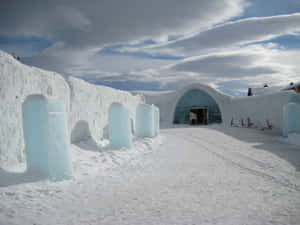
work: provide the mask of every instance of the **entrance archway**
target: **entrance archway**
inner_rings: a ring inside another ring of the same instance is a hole
[[[198,89],[191,89],[184,94],[178,101],[175,110],[173,123],[178,124],[202,124],[202,125],[214,123],[222,123],[222,118],[221,114],[220,109],[216,101],[209,95],[205,91]]]

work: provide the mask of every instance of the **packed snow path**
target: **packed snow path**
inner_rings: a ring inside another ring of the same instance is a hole
[[[225,130],[218,127],[211,127],[205,128],[197,127],[195,128],[178,128],[161,130],[163,144],[154,151],[150,151],[140,156],[112,169],[103,171],[96,175],[88,175],[76,180],[53,185],[46,185],[40,182],[31,184],[22,184],[8,187],[0,188],[0,224],[6,225],[13,224],[115,224],[153,224],[157,225],[176,224],[180,225],[201,224],[247,224],[251,225],[272,224],[300,224],[300,147],[281,143],[278,136],[274,136],[268,131],[263,132],[250,129],[229,128]]]

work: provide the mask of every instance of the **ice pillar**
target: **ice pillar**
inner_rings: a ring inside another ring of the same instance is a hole
[[[159,135],[160,123],[160,113],[159,108],[153,105],[154,109],[154,126],[155,136]]]
[[[24,138],[27,157],[27,169],[38,169],[48,174],[49,174],[51,180],[57,181],[71,178],[73,174],[72,163],[70,155],[70,150],[69,139],[66,121],[66,115],[62,104],[55,100],[48,100],[41,95],[33,95],[28,97],[23,104],[23,124]]]
[[[283,136],[286,137],[291,133],[300,133],[300,105],[295,103],[289,103],[283,107]]]
[[[110,143],[115,146],[130,148],[132,147],[132,135],[131,131],[132,131],[129,111],[123,105],[119,103],[114,103],[110,106],[109,111],[109,135]]]
[[[155,136],[154,119],[154,107],[150,105],[144,104],[140,104],[137,106],[136,113],[136,136],[141,137],[151,137]]]

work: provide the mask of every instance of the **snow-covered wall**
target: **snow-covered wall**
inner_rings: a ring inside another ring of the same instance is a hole
[[[176,91],[158,93],[152,92],[145,92],[143,93],[148,104],[154,104],[158,106],[161,112],[160,121],[164,124],[169,124],[173,123],[175,108],[180,98],[188,91],[194,89],[199,89],[206,92],[209,95],[216,101],[220,109],[222,117],[222,124],[226,126],[230,126],[232,119],[235,125],[240,125],[242,119],[246,126],[248,117],[253,125],[252,127],[263,128],[268,126],[267,121],[271,125],[273,130],[282,131],[283,123],[283,106],[287,104],[291,100],[293,96],[298,95],[293,91],[284,91],[258,96],[254,96],[239,98],[233,98],[223,94],[206,85],[198,84],[193,84]]]
[[[89,137],[91,135],[92,139],[98,140],[107,135],[108,129],[108,113],[110,105],[115,102],[121,103],[130,111],[130,117],[135,125],[135,113],[137,104],[142,103],[142,98],[138,95],[134,96],[128,92],[118,90],[103,86],[96,86],[76,78],[70,77],[67,79],[70,89],[70,101],[69,128],[71,132],[71,142],[77,142]]]
[[[291,97],[294,93],[293,91],[284,91],[282,92],[278,92],[273,94],[269,94],[258,96],[245,97],[241,98],[233,99],[231,104],[232,112],[232,117],[235,123],[239,122],[242,118],[246,125],[248,117],[250,120],[256,128],[262,128],[267,127],[267,119],[270,125],[272,125],[272,129],[278,130],[278,132],[282,132],[283,122],[283,106],[289,102]]]
[[[144,96],[147,103],[156,105],[160,110],[160,122],[163,124],[169,124],[173,123],[175,110],[178,102],[182,96],[190,90],[197,89],[204,91],[215,100],[218,105],[222,115],[222,119],[226,124],[229,119],[231,115],[229,111],[229,106],[231,101],[230,97],[221,93],[206,85],[200,84],[193,84],[176,91],[164,92],[160,93],[150,92],[144,92]]]
[[[103,137],[103,130],[105,130],[108,123],[108,110],[110,105],[114,102],[119,102],[129,109],[134,124],[135,119],[135,110],[136,105],[143,102],[142,96],[134,96],[127,92],[117,90],[103,86],[96,86],[75,78],[66,78],[56,73],[43,70],[38,68],[26,66],[18,61],[8,54],[0,51],[0,147],[0,167],[6,167],[25,160],[24,147],[24,141],[22,123],[22,104],[27,96],[34,94],[40,94],[48,98],[53,98],[57,99],[63,104],[68,115],[68,123],[69,133],[72,137],[74,141],[79,141],[82,137],[87,138],[89,135],[97,141]]]
[[[26,160],[24,159],[24,143],[22,123],[22,104],[27,96],[34,94],[41,94],[47,97],[55,97],[66,106],[66,111],[69,112],[69,88],[63,77],[56,73],[52,72],[48,72],[37,68],[33,68],[26,66],[19,62],[9,55],[0,51],[0,166],[5,166],[5,164],[11,164]]]

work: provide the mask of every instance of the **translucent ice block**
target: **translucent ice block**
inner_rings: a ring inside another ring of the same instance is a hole
[[[300,133],[300,105],[295,103],[289,103],[283,107],[283,136],[287,137],[289,133]]]
[[[154,126],[155,136],[159,135],[160,123],[160,112],[158,107],[154,106],[153,105],[154,109]]]
[[[48,117],[49,153],[48,151],[49,167],[49,172],[51,176],[54,180],[62,180],[67,179],[72,177],[73,173],[71,157],[70,150],[70,140],[67,127],[67,117],[63,105],[55,100],[49,100],[47,105]]]
[[[115,146],[124,147],[128,148],[128,149],[132,148],[132,132],[131,134],[132,129],[131,128],[130,115],[129,111],[123,105],[119,103],[114,103],[110,106],[109,111],[109,135],[110,143]]]
[[[137,106],[136,113],[136,136],[141,137],[151,137],[155,136],[154,123],[154,107],[150,105],[144,104],[140,104]]]
[[[32,95],[27,97],[23,105],[23,127],[27,160],[27,169],[38,169],[48,174],[52,180],[61,180],[68,179],[73,176],[72,164],[69,149],[69,140],[66,122],[66,116],[62,105],[58,102],[54,100],[48,100],[41,95]]]

